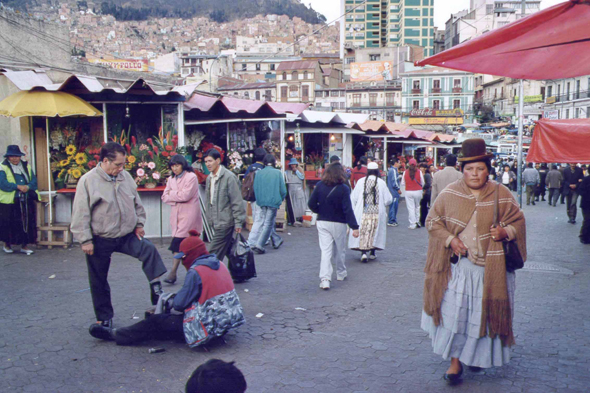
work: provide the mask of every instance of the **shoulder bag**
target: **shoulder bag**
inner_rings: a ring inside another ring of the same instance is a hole
[[[512,241],[503,241],[503,246],[505,258],[506,268],[506,272],[513,272],[524,267],[524,261],[517,246],[516,239]],[[499,225],[498,221],[499,199],[499,190],[500,184],[497,182],[495,194],[494,215],[494,227],[497,227]]]

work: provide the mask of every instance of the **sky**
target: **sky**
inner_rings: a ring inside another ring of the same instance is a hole
[[[444,30],[446,19],[447,21],[452,13],[456,13],[462,10],[469,8],[470,0],[434,0],[434,19],[434,25]],[[343,13],[340,9],[340,0],[302,0],[303,4],[310,5],[316,10],[326,16],[328,23],[340,17]],[[541,9],[547,8],[556,4],[562,3],[567,0],[541,0]]]

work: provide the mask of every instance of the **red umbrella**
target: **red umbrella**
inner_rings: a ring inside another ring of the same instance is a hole
[[[419,66],[432,65],[477,73],[511,77],[517,79],[534,79],[539,80],[568,78],[590,74],[590,62],[588,56],[590,52],[590,0],[570,0],[536,13],[433,56],[415,63]]]

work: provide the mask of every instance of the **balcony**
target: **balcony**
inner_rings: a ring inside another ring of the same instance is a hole
[[[441,88],[432,88],[431,91],[432,94],[441,94]]]
[[[419,88],[414,88],[411,90],[411,94],[422,94],[422,90]]]
[[[464,90],[460,87],[455,87],[452,89],[452,93],[462,93],[463,91]]]

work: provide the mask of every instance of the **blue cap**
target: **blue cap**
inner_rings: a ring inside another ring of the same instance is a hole
[[[184,252],[180,252],[176,254],[175,254],[173,258],[176,259],[182,259],[185,255],[185,253]]]
[[[299,163],[296,158],[291,158],[288,164],[289,165],[299,165]]]

